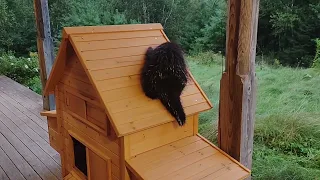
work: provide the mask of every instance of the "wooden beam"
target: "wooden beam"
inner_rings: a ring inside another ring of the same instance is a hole
[[[46,111],[40,112],[40,115],[43,116],[52,117],[56,118],[57,116],[56,110],[52,110],[50,111]]]
[[[220,148],[237,160],[242,164],[251,170],[252,162],[253,140],[254,125],[256,102],[256,88],[255,65],[256,48],[259,7],[259,0],[228,0],[228,15],[227,28],[226,51],[226,69],[222,76],[220,90],[218,141]]]
[[[44,90],[48,78],[50,74],[51,69],[54,62],[53,42],[52,40],[50,26],[50,21],[48,4],[47,0],[34,0],[34,4],[35,16],[37,28],[37,41],[39,60],[40,72],[40,76],[42,84],[42,90]],[[51,95],[47,96],[43,95],[43,108],[46,110],[54,110],[55,108],[55,102],[54,95]]]

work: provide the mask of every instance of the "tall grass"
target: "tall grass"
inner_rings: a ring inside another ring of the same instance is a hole
[[[254,179],[277,179],[281,180],[286,179],[299,179],[304,180],[320,178],[320,73],[314,69],[297,69],[282,67],[278,65],[274,67],[261,64],[256,66],[256,72],[258,81],[257,102],[254,142],[253,167],[252,173]],[[222,72],[220,56],[214,55],[215,59],[203,59],[211,56],[205,55],[194,56],[189,58],[189,65],[193,74],[214,105],[213,109],[200,115],[200,133],[201,133],[216,144],[219,96],[220,80]]]

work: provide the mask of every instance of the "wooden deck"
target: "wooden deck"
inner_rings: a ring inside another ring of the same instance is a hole
[[[42,97],[25,87],[4,76],[0,76],[0,180],[41,180],[56,180],[61,179],[60,155],[49,145],[48,129],[46,119],[40,116],[39,114],[42,109]]]

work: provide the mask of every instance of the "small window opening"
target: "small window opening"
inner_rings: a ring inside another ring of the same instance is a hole
[[[87,176],[87,166],[86,151],[86,147],[80,142],[74,138],[72,137],[73,142],[74,154],[75,164],[76,168],[80,170],[83,174]]]

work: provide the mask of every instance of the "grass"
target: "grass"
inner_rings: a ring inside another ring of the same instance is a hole
[[[277,179],[281,180],[286,179],[302,180],[315,179],[320,179],[320,73],[314,69],[296,69],[278,66],[274,67],[261,64],[256,66],[256,73],[258,81],[257,103],[254,142],[253,167],[252,171],[253,179]],[[217,55],[215,59],[203,59],[209,56],[207,54],[195,57],[189,57],[189,65],[193,74],[214,105],[213,109],[200,115],[200,133],[216,144],[220,80],[222,72],[221,65],[221,58]]]

